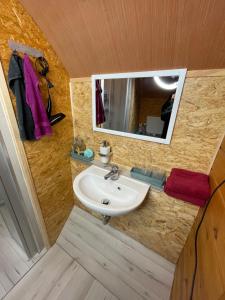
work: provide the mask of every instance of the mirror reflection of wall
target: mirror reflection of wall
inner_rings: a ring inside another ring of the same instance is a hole
[[[165,139],[166,137],[173,105],[174,97],[179,77],[177,76],[165,76],[163,77],[128,78],[112,79],[104,79],[100,80],[102,92],[102,101],[104,109],[105,121],[99,125],[101,128],[148,136],[156,137]]]

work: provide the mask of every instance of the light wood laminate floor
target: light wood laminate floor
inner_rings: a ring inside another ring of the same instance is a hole
[[[16,242],[11,236],[0,213],[0,299],[2,299],[15,285],[31,268],[40,257],[43,253],[34,257],[31,261],[27,256],[25,252]]]
[[[62,231],[56,243],[8,294],[5,299],[8,300],[19,300],[17,299],[29,300],[33,299],[40,300],[107,300],[111,300],[120,299],[124,300],[159,299],[169,299],[169,296],[173,278],[174,270],[174,265],[152,251],[108,225],[103,225],[100,221],[78,208],[74,208]]]

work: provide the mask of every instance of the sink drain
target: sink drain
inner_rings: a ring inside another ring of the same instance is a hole
[[[110,200],[106,199],[103,199],[101,202],[103,203],[101,204],[108,205],[110,204]]]

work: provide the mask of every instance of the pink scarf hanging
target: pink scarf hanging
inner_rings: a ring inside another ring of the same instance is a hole
[[[102,99],[102,92],[100,80],[96,80],[96,125],[99,125],[105,122],[105,114]]]

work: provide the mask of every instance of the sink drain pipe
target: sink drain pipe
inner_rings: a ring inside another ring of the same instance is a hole
[[[103,225],[104,225],[108,224],[111,218],[110,216],[102,215],[102,219]]]

